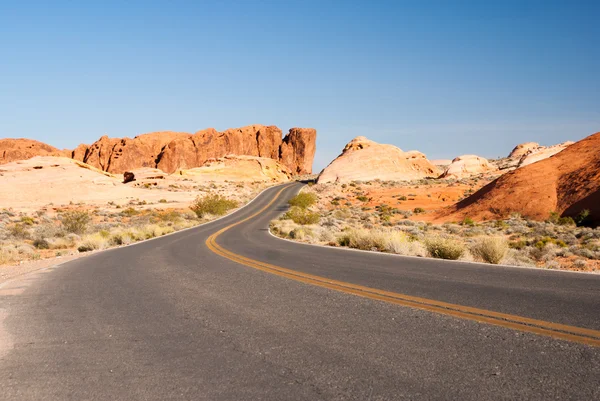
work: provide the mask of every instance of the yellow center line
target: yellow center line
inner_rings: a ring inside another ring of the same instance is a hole
[[[600,331],[572,326],[497,312],[397,293],[354,284],[296,271],[245,257],[228,250],[217,244],[216,239],[222,234],[232,228],[256,217],[269,208],[280,196],[282,192],[291,186],[286,186],[279,190],[270,202],[257,212],[246,218],[223,228],[212,235],[206,241],[207,247],[213,252],[234,262],[266,272],[304,283],[380,301],[414,308],[503,327],[600,347]]]

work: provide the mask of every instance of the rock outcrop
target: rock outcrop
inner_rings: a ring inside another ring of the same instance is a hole
[[[539,150],[542,146],[535,142],[528,142],[517,145],[508,156],[508,158],[515,159],[519,159],[526,154]]]
[[[337,182],[349,182],[359,180],[367,181],[376,179],[401,181],[429,177],[437,177],[440,172],[422,153],[415,151],[405,152],[396,146],[377,143],[361,136],[354,139],[346,145],[341,155],[322,171],[318,179],[318,183]]]
[[[463,155],[454,159],[449,166],[447,166],[444,172],[439,178],[454,178],[458,179],[498,171],[497,167],[490,164],[487,159],[474,155]]]
[[[519,168],[504,175],[489,184],[468,198],[441,213],[440,218],[457,221],[467,216],[479,220],[504,218],[515,212],[532,219],[541,220],[547,219],[552,211],[567,216],[575,216],[585,209],[590,210],[590,221],[600,224],[600,133],[596,133],[568,147],[550,158]]]
[[[291,170],[295,175],[312,174],[312,164],[316,150],[316,130],[307,128],[292,128],[283,140],[280,147],[279,160]]]
[[[91,145],[80,145],[72,151],[62,151],[40,142],[24,139],[8,139],[0,140],[0,164],[30,158],[36,156],[67,156],[107,172],[118,174],[141,168],[157,168],[169,174],[181,169],[189,169],[202,166],[207,160],[223,157],[230,154],[263,157],[282,162],[292,172],[298,175],[312,173],[312,167],[316,146],[316,130],[305,128],[292,128],[282,140],[282,131],[274,126],[253,125],[219,132],[211,128],[193,134],[167,131],[140,135],[133,138],[110,138],[105,135]]]
[[[283,164],[275,160],[266,157],[246,156],[229,155],[221,158],[207,160],[203,166],[190,169],[177,171],[177,175],[185,177],[201,178],[207,181],[231,181],[250,182],[254,181],[285,182],[289,181],[292,176],[292,172]]]
[[[523,154],[519,160],[518,167],[522,167],[548,158],[564,150],[569,146],[573,144],[573,142],[565,142],[554,146],[544,147],[540,147],[527,153]]]
[[[140,168],[129,171],[123,172],[123,183],[127,183],[135,181],[162,180],[166,179],[168,175],[161,170],[153,168]]]
[[[4,164],[20,160],[26,160],[38,156],[65,156],[67,152],[63,151],[41,142],[29,139],[8,139],[0,139],[0,164]]]

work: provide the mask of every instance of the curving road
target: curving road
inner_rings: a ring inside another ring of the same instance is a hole
[[[0,400],[346,400],[453,399],[468,400],[527,399],[600,400],[600,275],[568,273],[400,257],[297,244],[271,237],[267,229],[269,221],[286,209],[287,200],[299,190],[302,184],[290,184],[266,190],[250,205],[229,216],[206,225],[136,245],[102,252],[0,285]]]

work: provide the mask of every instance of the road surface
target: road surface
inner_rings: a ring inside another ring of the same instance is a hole
[[[582,274],[410,258],[297,244],[271,237],[267,223],[283,211],[301,185],[295,183],[269,189],[248,206],[220,220],[196,228],[132,246],[105,251],[8,282],[0,287],[0,400],[401,400],[405,399],[462,400],[595,400],[600,399],[600,275]]]

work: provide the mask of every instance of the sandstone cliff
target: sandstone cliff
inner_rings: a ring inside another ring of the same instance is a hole
[[[177,132],[156,132],[137,136],[133,138],[111,138],[104,136],[91,145],[80,145],[72,151],[62,151],[40,142],[23,139],[14,140],[10,139],[0,140],[0,164],[16,160],[28,159],[35,156],[68,156],[76,160],[86,163],[104,171],[117,174],[140,168],[157,168],[169,174],[181,169],[189,169],[202,166],[208,160],[223,157],[227,155],[243,155],[269,158],[281,162],[294,174],[311,174],[316,145],[316,130],[304,128],[292,128],[282,140],[282,131],[274,126],[253,125],[219,132],[211,128],[193,134]]]

